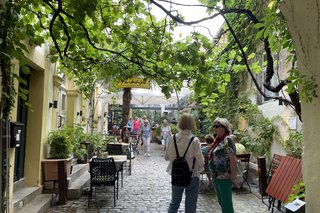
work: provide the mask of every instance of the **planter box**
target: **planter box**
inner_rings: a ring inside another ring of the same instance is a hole
[[[67,175],[67,179],[69,177],[72,171],[71,169],[72,167],[72,157],[65,159],[45,159],[41,161],[42,163],[43,173],[44,181],[58,181],[58,162],[65,161],[66,164],[65,171]]]

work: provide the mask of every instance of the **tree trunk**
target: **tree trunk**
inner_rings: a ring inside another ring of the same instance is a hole
[[[319,127],[320,115],[319,111],[320,101],[319,94],[320,96],[320,69],[320,25],[319,20],[320,12],[320,0],[299,0],[284,0],[281,6],[281,10],[285,17],[290,32],[291,32],[295,45],[297,53],[299,70],[300,68],[302,75],[315,78],[315,82],[318,86],[316,90],[318,96],[313,99],[312,103],[307,103],[302,99],[303,131],[303,151],[302,162],[303,178],[305,185],[306,212],[318,212],[320,208],[320,203],[318,200],[320,193],[320,185],[318,180],[320,175],[320,170],[318,169],[320,162],[319,154],[317,150],[320,150],[319,135]]]
[[[123,97],[122,114],[122,121],[120,126],[121,128],[125,126],[127,123],[129,118],[130,108],[131,99],[132,97],[131,92],[131,88],[124,88],[123,91]]]

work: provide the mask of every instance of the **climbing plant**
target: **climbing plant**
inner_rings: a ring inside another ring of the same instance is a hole
[[[282,145],[286,151],[287,151],[289,155],[299,158],[303,157],[302,156],[303,149],[302,146],[302,138],[303,134],[301,132],[291,131],[288,138],[289,139],[283,140]]]

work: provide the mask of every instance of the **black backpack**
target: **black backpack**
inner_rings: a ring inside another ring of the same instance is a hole
[[[181,186],[186,187],[190,186],[191,181],[192,171],[190,171],[187,161],[185,158],[185,157],[190,145],[194,138],[194,136],[192,137],[184,154],[181,158],[179,155],[178,149],[177,147],[175,135],[173,135],[174,143],[177,157],[176,158],[173,162],[172,164],[172,168],[171,179],[172,185],[177,186]],[[192,170],[193,169],[195,161],[195,157],[194,159],[193,164]]]

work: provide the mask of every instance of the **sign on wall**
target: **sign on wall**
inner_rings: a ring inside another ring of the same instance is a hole
[[[142,88],[149,89],[150,87],[150,80],[145,78],[138,77],[134,77],[123,81],[118,82],[115,87],[118,88]]]

